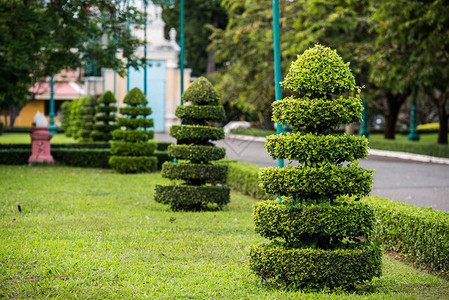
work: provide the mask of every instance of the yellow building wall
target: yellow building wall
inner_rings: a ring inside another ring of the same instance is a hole
[[[14,127],[31,127],[32,125],[32,121],[37,111],[44,112],[45,108],[45,102],[43,102],[47,100],[33,100],[29,102],[22,108],[22,109],[19,114],[16,118],[14,123]],[[0,119],[3,124],[7,125],[4,116],[0,116]],[[56,115],[54,119],[55,124],[58,124],[59,119]],[[48,123],[50,122],[50,117],[46,116]],[[9,122],[9,118],[8,116],[8,120]]]

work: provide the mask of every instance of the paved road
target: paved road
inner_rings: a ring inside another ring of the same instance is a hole
[[[415,162],[411,161],[374,156],[370,156],[367,160],[362,160],[359,165],[365,168],[375,170],[374,179],[374,183],[371,194],[397,201],[425,207],[432,207],[439,210],[449,211],[449,165],[445,165]],[[273,160],[265,151],[263,142],[251,141],[244,141],[230,138],[218,142],[216,146],[225,147],[227,150],[227,157],[241,161],[256,164],[262,166],[277,166],[277,161]],[[156,139],[168,141],[175,141],[171,137],[165,134],[156,134]]]

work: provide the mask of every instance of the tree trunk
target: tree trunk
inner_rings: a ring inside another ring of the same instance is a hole
[[[438,108],[439,122],[438,142],[440,144],[448,144],[448,116],[444,106],[439,106]]]
[[[448,132],[448,115],[446,109],[446,104],[449,96],[449,92],[442,92],[438,90],[426,91],[429,98],[438,109],[439,124],[438,141],[436,141],[440,144],[448,144],[448,140],[447,136]]]
[[[216,70],[216,62],[215,58],[216,50],[217,49],[211,48],[208,50],[207,69],[207,75],[209,75],[213,74]],[[214,12],[212,18],[212,25],[216,28],[218,28],[219,24],[219,14],[218,12]]]
[[[10,123],[9,125],[11,128],[14,127],[15,120],[16,118],[19,114],[22,108],[21,106],[14,106],[10,108],[9,113],[9,119]],[[30,125],[31,127],[31,124]]]
[[[401,107],[407,98],[407,94],[397,94],[387,93],[386,96],[387,101],[388,111],[386,115],[386,121],[384,135],[384,139],[395,139],[395,130],[399,112]]]

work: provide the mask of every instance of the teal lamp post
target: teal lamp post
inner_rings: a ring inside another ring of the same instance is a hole
[[[361,128],[359,134],[360,136],[364,136],[367,138],[369,137],[370,133],[369,129],[368,131],[367,113],[367,109],[366,94],[362,92],[363,108],[362,119]]]
[[[412,100],[411,115],[411,119],[410,132],[408,136],[408,140],[413,141],[419,141],[420,137],[418,133],[416,128],[417,124],[416,113],[417,110],[416,105],[416,100],[417,96],[416,85],[413,85],[412,88],[412,95],[411,93]]]
[[[49,131],[51,134],[55,134],[57,133],[55,124],[54,123],[54,77],[52,73],[50,80],[50,118]]]
[[[279,11],[279,4],[278,0],[272,0],[273,12],[273,28],[274,50],[274,54],[275,76],[275,101],[282,100],[282,92],[280,83],[281,81],[281,59],[280,46]],[[277,121],[276,131],[277,129],[277,134],[281,134],[283,132],[283,128],[281,124]],[[278,167],[284,167],[284,160],[279,158],[278,163]]]
[[[180,83],[181,105],[183,105],[183,102],[182,95],[184,91],[184,1],[180,0],[180,51]]]

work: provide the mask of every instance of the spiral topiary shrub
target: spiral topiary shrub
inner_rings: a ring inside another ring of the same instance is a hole
[[[108,141],[112,139],[112,132],[120,127],[116,124],[116,115],[117,107],[114,105],[117,101],[114,95],[111,91],[106,91],[98,100],[98,104],[95,109],[96,113],[95,120],[94,129],[91,134],[92,140],[95,141]]]
[[[153,126],[153,119],[147,118],[151,113],[151,108],[146,106],[148,102],[144,94],[138,88],[134,88],[126,94],[123,102],[129,106],[121,107],[119,111],[124,116],[117,119],[117,125],[127,129],[118,129],[112,132],[111,155],[109,162],[111,167],[120,173],[138,173],[155,171],[157,168],[157,158],[153,155],[156,148],[156,143],[147,141],[153,138],[154,132],[148,129]],[[112,106],[103,106],[102,111],[107,111],[112,112]],[[110,121],[109,117],[100,118],[100,119]],[[112,97],[103,101],[112,102]]]
[[[259,186],[267,193],[280,195],[281,200],[258,203],[254,208],[255,230],[272,243],[250,246],[250,268],[264,280],[307,290],[349,288],[380,275],[382,254],[379,246],[370,242],[369,238],[374,229],[375,221],[373,210],[367,205],[348,200],[348,196],[358,198],[371,192],[372,172],[359,167],[357,160],[367,156],[368,144],[365,138],[346,135],[332,135],[332,129],[343,124],[361,120],[362,109],[358,88],[349,67],[334,50],[318,45],[306,51],[292,64],[282,85],[297,94],[273,103],[273,119],[283,125],[288,124],[293,128],[293,133],[267,136],[265,148],[273,158],[299,161],[299,167],[288,166],[283,168],[262,168],[259,172]]]
[[[216,147],[210,142],[225,138],[223,128],[211,127],[209,122],[221,121],[225,119],[225,112],[223,106],[219,105],[220,98],[213,86],[206,78],[200,77],[192,83],[183,95],[183,100],[191,105],[177,107],[175,115],[190,125],[175,125],[170,128],[170,135],[177,139],[177,145],[171,145],[168,149],[169,155],[179,162],[165,162],[162,166],[162,176],[171,179],[182,180],[183,184],[167,186],[157,185],[155,193],[155,201],[170,205],[172,210],[200,210],[208,208],[220,208],[229,203],[230,188],[216,183],[223,182],[226,178],[228,166],[213,164],[211,162],[225,157],[225,149]]]

